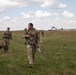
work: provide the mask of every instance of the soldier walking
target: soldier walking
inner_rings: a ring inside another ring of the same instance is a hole
[[[9,26],[7,29],[3,34],[2,39],[4,50],[5,53],[7,53],[9,49],[9,44],[10,38],[12,41],[12,35],[10,31],[10,30]]]
[[[33,68],[34,67],[34,63],[35,55],[36,51],[39,38],[37,30],[34,28],[33,29],[33,24],[31,23],[29,23],[28,26],[27,34],[24,35],[27,41],[26,43],[27,47],[27,52],[29,64],[29,68]]]

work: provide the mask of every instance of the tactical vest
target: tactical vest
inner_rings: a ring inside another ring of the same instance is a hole
[[[38,36],[37,32],[34,28],[30,30],[28,30],[28,35],[30,36],[27,42],[28,44],[32,45],[36,45],[38,40]]]
[[[10,31],[6,31],[3,35],[3,38],[8,38],[9,40],[11,36],[11,32]]]

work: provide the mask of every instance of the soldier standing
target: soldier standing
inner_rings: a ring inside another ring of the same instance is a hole
[[[44,31],[42,30],[41,34],[42,32],[42,36],[44,36]]]
[[[34,28],[33,29],[33,25],[34,24],[30,23],[28,25],[28,31],[26,35],[24,35],[26,39],[27,37],[27,48],[28,50],[27,51],[29,64],[29,68],[33,68],[34,64],[35,53],[36,51],[39,38],[37,30]]]
[[[4,50],[5,53],[7,53],[9,48],[9,44],[10,38],[12,41],[12,35],[10,31],[10,30],[9,26],[7,29],[3,34],[2,38]]]

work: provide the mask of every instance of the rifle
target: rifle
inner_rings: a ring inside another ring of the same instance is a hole
[[[40,48],[38,48],[38,51],[41,52]]]

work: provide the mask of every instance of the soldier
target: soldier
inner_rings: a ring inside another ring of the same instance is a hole
[[[10,30],[9,26],[7,29],[3,34],[2,39],[4,50],[5,53],[7,53],[9,48],[9,44],[10,38],[12,41],[12,35],[10,31]]]
[[[29,33],[24,36],[27,38],[27,48],[28,50],[27,51],[29,64],[29,68],[33,68],[34,64],[35,54],[36,51],[39,38],[37,30],[34,28],[33,29],[33,25],[34,24],[30,23],[28,25],[28,32],[26,33]]]
[[[43,29],[41,33],[42,35],[43,36],[44,36],[44,32]]]

